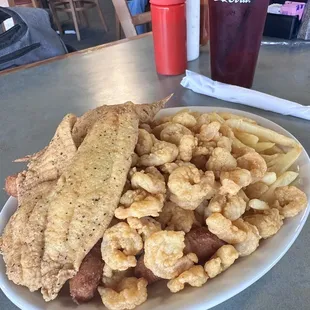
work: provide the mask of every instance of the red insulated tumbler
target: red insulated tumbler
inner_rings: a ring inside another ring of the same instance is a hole
[[[185,0],[150,0],[151,8],[152,24],[156,69],[159,74],[166,75],[176,75],[183,74],[187,66],[186,49],[186,19]]]

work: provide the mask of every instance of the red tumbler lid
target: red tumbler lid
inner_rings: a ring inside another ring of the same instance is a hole
[[[161,6],[167,6],[181,4],[185,3],[185,0],[150,0],[150,3],[153,4]]]

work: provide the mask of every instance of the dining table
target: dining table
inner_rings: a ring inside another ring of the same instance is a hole
[[[65,114],[70,113],[80,115],[88,110],[104,104],[117,104],[129,101],[136,103],[147,103],[161,99],[172,93],[174,94],[165,107],[213,106],[231,108],[253,113],[266,118],[278,124],[293,134],[302,144],[306,150],[310,152],[310,121],[274,113],[205,96],[184,88],[180,84],[183,75],[175,76],[162,76],[157,74],[155,66],[152,33],[77,52],[38,63],[6,71],[0,72],[0,179],[2,188],[6,176],[16,173],[24,168],[23,163],[12,163],[14,159],[36,152],[48,144],[57,126]],[[212,309],[216,310],[310,310],[310,224],[308,220],[295,242],[286,254],[268,273],[237,295]],[[289,41],[264,38],[261,47],[254,82],[252,89],[306,105],[310,104],[310,43],[301,41]],[[188,69],[210,77],[209,48],[206,46],[201,48],[200,58],[188,63]],[[14,310],[19,309],[9,301],[0,290],[0,310]],[[0,194],[0,210],[9,197],[1,189]]]

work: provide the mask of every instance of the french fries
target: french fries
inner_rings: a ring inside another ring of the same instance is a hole
[[[269,142],[258,142],[257,144],[252,147],[254,148],[256,152],[260,153],[271,148],[275,146],[275,143]]]
[[[264,159],[268,166],[269,161],[270,162],[271,162],[279,157],[281,154],[277,154],[269,155],[261,154],[261,155]]]
[[[228,126],[234,129],[251,134],[258,136],[260,138],[267,139],[271,142],[284,146],[293,147],[295,147],[299,144],[293,139],[285,136],[278,133],[274,131],[263,127],[256,124],[252,124],[243,120],[239,119],[229,119],[224,122],[228,125]]]
[[[256,210],[265,210],[269,209],[269,208],[268,204],[264,201],[257,199],[251,199],[248,203],[249,207]]]
[[[270,185],[274,183],[277,179],[277,176],[275,172],[266,172],[262,179],[260,181],[268,185]]]
[[[260,153],[271,148],[275,146],[275,143],[269,142],[259,142],[259,138],[255,135],[249,133],[237,131],[234,132],[234,133],[236,137],[237,138],[243,143],[248,146],[254,148],[256,152]]]
[[[286,186],[290,184],[298,177],[298,173],[296,172],[291,171],[287,171],[280,176],[278,178],[269,188],[266,192],[261,195],[260,200],[271,202],[274,198],[274,193],[275,189],[282,186]]]
[[[263,152],[264,154],[268,155],[283,154],[284,152],[281,148],[276,145],[275,144],[272,148],[268,149]]]
[[[270,142],[268,138],[264,138],[260,137],[259,140],[259,142]]]
[[[250,150],[254,150],[254,149],[248,146],[241,142],[238,138],[234,137],[231,138],[232,142],[232,150],[233,148],[234,152],[237,152],[238,149],[242,149],[247,148],[250,152]]]
[[[252,134],[247,133],[238,131],[235,131],[235,136],[243,143],[251,147],[253,147],[258,143],[259,139],[258,137]]]
[[[287,171],[298,158],[300,155],[302,151],[302,149],[301,147],[297,147],[295,148],[294,148],[284,155],[282,156],[277,160],[276,160],[275,164],[269,167],[268,170],[270,172],[274,172],[278,175],[280,175]]]
[[[286,155],[284,154],[275,154],[278,156],[276,157],[268,162],[267,161],[267,166],[268,168],[272,167],[284,156]]]
[[[242,116],[230,113],[224,112],[218,112],[217,114],[223,118],[224,120],[233,119],[240,119],[250,123],[256,124],[256,121],[253,120]]]

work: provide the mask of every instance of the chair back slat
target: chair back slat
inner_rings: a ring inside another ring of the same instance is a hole
[[[112,0],[115,10],[116,16],[118,20],[117,23],[119,22],[120,23],[126,38],[137,36],[137,32],[135,26],[148,23],[151,22],[151,16],[150,12],[147,12],[133,16],[131,14],[128,7],[127,2],[126,0]]]

